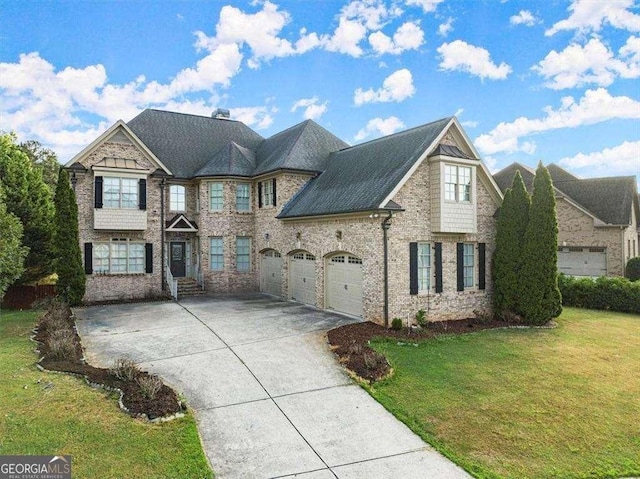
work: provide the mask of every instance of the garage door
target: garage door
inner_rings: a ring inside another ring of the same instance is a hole
[[[291,299],[304,303],[314,305],[316,304],[315,256],[309,253],[300,252],[292,255],[290,261],[290,267],[289,286]]]
[[[597,277],[606,275],[606,248],[600,247],[558,247],[558,267],[559,271],[568,275],[577,276]]]
[[[356,316],[362,317],[362,259],[346,254],[331,257],[327,260],[326,283],[327,298],[326,303],[327,308],[342,312]]]
[[[267,293],[278,296],[282,296],[282,261],[281,254],[274,250],[269,250],[262,254],[261,269],[261,291]]]

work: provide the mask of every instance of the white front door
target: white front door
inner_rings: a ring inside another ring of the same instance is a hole
[[[327,295],[326,306],[328,309],[332,309],[352,315],[362,317],[363,313],[362,302],[362,259],[348,254],[342,254],[331,257],[327,260],[326,277],[326,291]]]
[[[261,269],[261,291],[270,294],[278,296],[282,296],[282,261],[281,254],[274,250],[270,250],[262,254]]]
[[[290,258],[290,269],[289,282],[290,298],[303,303],[314,305],[316,304],[316,279],[315,256],[309,253],[300,252],[293,254]]]

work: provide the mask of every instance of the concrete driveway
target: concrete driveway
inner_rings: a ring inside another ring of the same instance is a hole
[[[345,374],[327,347],[325,331],[356,320],[299,304],[254,294],[243,296],[218,298],[208,297],[189,298],[176,302],[99,306],[76,310],[78,327],[89,361],[96,366],[109,367],[116,358],[127,357],[139,362],[142,368],[157,374],[184,396],[194,411],[205,452],[219,479],[297,477],[306,479],[401,478],[457,479],[471,477],[427,445],[381,406]]]

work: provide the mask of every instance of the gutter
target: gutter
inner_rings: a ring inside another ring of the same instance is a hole
[[[165,200],[164,191],[166,182],[166,178],[163,177],[160,183],[160,204],[161,210],[160,219],[161,241],[161,287],[162,291],[166,291],[165,276],[165,204],[164,206]]]
[[[384,282],[384,320],[385,328],[389,328],[389,297],[388,264],[388,234],[387,232],[391,225],[390,222],[393,216],[393,212],[389,209],[388,216],[382,221],[381,225],[383,232],[383,263],[384,272],[383,270]]]

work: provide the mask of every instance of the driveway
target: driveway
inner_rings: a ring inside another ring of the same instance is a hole
[[[178,302],[146,303],[90,307],[76,310],[78,328],[90,363],[107,368],[116,358],[127,357],[140,363],[141,368],[159,375],[186,398],[195,415],[205,452],[219,479],[297,477],[307,479],[396,478],[471,478],[464,471],[436,452],[390,414],[345,374],[327,347],[325,331],[357,320],[295,303],[254,294],[245,296],[187,298]]]

